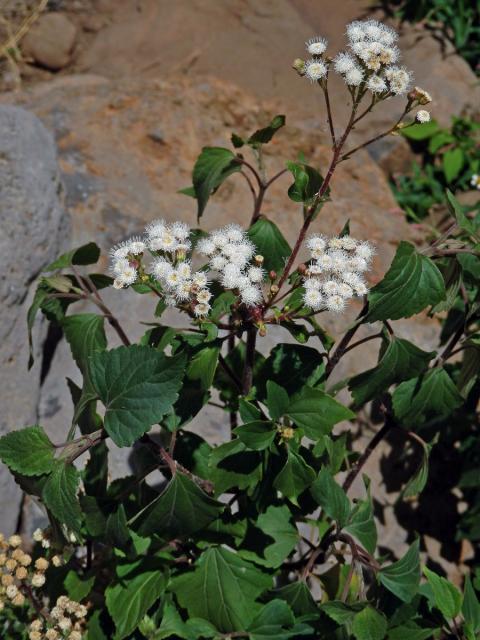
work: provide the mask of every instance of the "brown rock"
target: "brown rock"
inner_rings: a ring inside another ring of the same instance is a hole
[[[24,38],[22,42],[22,49],[25,55],[33,58],[36,63],[49,69],[54,71],[62,69],[69,64],[75,43],[77,30],[75,25],[63,14],[52,12],[41,16]]]

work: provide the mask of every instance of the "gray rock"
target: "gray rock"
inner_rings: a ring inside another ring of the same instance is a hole
[[[41,16],[33,26],[22,41],[22,49],[25,55],[32,57],[36,63],[51,70],[55,71],[64,68],[69,64],[76,40],[77,30],[75,25],[62,13],[51,12]]]
[[[69,225],[62,206],[62,189],[57,166],[56,149],[51,135],[36,116],[20,108],[0,105],[0,222],[0,433],[4,433],[36,422],[40,387],[42,344],[46,333],[40,322],[34,326],[34,339],[36,362],[31,371],[27,370],[28,348],[26,316],[35,288],[35,280],[42,268],[57,256],[69,232]],[[0,462],[0,519],[4,533],[11,533],[18,524],[21,493],[7,469]]]

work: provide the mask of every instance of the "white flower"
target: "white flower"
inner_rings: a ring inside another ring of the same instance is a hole
[[[379,22],[375,20],[369,20],[364,23],[364,32],[367,38],[373,40],[377,40],[381,38],[383,31],[383,25]]]
[[[381,63],[385,65],[389,65],[393,64],[399,60],[400,56],[400,50],[395,46],[393,47],[383,47],[379,55],[379,59]]]
[[[306,43],[306,49],[309,54],[313,56],[317,56],[322,55],[325,51],[328,45],[328,41],[326,39],[319,36],[309,39]]]
[[[177,302],[176,298],[172,295],[167,295],[166,297],[165,295],[164,301],[167,307],[175,307]]]
[[[153,263],[151,269],[152,273],[154,277],[160,280],[164,279],[167,275],[173,271],[173,267],[168,261],[163,258],[157,258]]]
[[[221,248],[225,246],[229,241],[226,234],[223,229],[219,229],[211,235],[211,240],[217,248]]]
[[[339,295],[333,295],[326,298],[325,304],[328,310],[335,312],[340,312],[344,310],[346,305],[344,298]]]
[[[211,292],[207,289],[202,289],[196,293],[196,298],[199,303],[205,304],[208,303],[212,296]]]
[[[71,629],[72,625],[72,623],[70,619],[66,617],[62,617],[57,623],[59,628],[63,631],[67,631]]]
[[[353,43],[362,40],[366,37],[364,26],[364,23],[360,21],[354,21],[347,25],[347,36],[349,40]]]
[[[303,281],[303,285],[306,290],[312,289],[315,290],[320,290],[322,284],[320,280],[316,278],[307,278]]]
[[[17,586],[13,585],[14,584],[7,586],[6,590],[6,594],[9,599],[14,599],[18,592],[18,590]]]
[[[325,255],[319,257],[316,261],[316,266],[322,271],[331,271],[333,262],[331,256],[327,254],[323,254]]]
[[[332,296],[330,295],[338,294],[338,286],[339,284],[337,280],[328,280],[324,282],[323,281],[322,288],[323,290],[327,296]]]
[[[344,52],[340,52],[334,59],[334,67],[336,72],[343,75],[357,66],[354,58],[349,54]]]
[[[312,262],[308,268],[307,273],[308,276],[315,275],[319,275],[324,271],[316,262]]]
[[[354,288],[357,295],[360,296],[367,294],[368,290],[367,286],[363,282],[359,282]]]
[[[351,271],[347,271],[341,274],[343,275],[341,276],[343,281],[348,284],[355,289],[359,286],[359,285],[364,284],[362,279],[361,278],[357,273]]]
[[[248,269],[247,274],[248,278],[251,282],[255,283],[259,283],[263,281],[265,273],[263,269],[259,267],[253,266],[252,266]]]
[[[173,269],[171,272],[166,275],[164,279],[166,287],[170,289],[174,289],[181,283],[182,279],[180,275],[177,270]]]
[[[470,185],[478,190],[480,190],[480,175],[477,174],[473,174],[470,181]]]
[[[332,270],[338,273],[340,273],[346,270],[349,263],[349,258],[347,254],[342,250],[336,250],[330,252],[330,256],[332,260]]]
[[[346,249],[344,250],[350,251],[354,250],[357,246],[357,244],[358,244],[356,240],[350,236],[341,236],[343,237],[339,238],[341,248]]]
[[[354,293],[352,288],[347,284],[344,282],[339,282],[338,285],[337,291],[340,296],[346,299],[353,297]]]
[[[150,239],[161,236],[167,231],[167,225],[164,219],[159,219],[152,222],[146,227],[145,231],[147,235]]]
[[[144,252],[146,248],[146,245],[144,241],[139,238],[132,238],[129,242],[129,253],[133,255],[138,255]]]
[[[208,282],[207,276],[206,276],[205,272],[201,271],[197,271],[193,276],[193,284],[198,287],[201,288],[207,286]]]
[[[128,259],[124,258],[120,258],[114,262],[112,268],[112,272],[116,275],[120,274],[121,273],[130,266]]]
[[[366,84],[367,88],[373,93],[378,94],[382,93],[387,90],[387,85],[384,79],[377,75],[373,75],[367,80]]]
[[[167,229],[157,236],[153,237],[149,242],[149,248],[153,251],[163,251],[172,252],[176,250],[178,242],[172,233]]]
[[[200,239],[196,246],[197,251],[201,254],[210,257],[214,254],[216,250],[216,245],[209,237]]]
[[[348,270],[359,272],[363,272],[368,269],[368,265],[367,261],[363,258],[358,256],[354,256],[348,261],[348,265],[349,269]]]
[[[394,67],[388,67],[385,71],[385,78],[389,81],[390,89],[393,93],[397,95],[401,95],[407,92],[411,82],[412,74],[408,70],[404,68]]]
[[[227,265],[227,261],[226,258],[220,255],[217,255],[212,258],[210,262],[210,266],[212,270],[220,271]]]
[[[326,247],[326,241],[324,237],[320,235],[312,235],[307,239],[306,243],[306,247],[312,251],[315,250],[324,250]]]
[[[379,36],[378,35],[378,40],[385,45],[390,46],[395,43],[398,39],[398,34],[394,29],[383,24],[381,24],[381,32]]]
[[[137,270],[129,265],[129,266],[123,269],[123,271],[119,272],[116,277],[114,283],[114,288],[122,288],[134,284],[137,278]]]
[[[363,71],[359,67],[355,67],[347,72],[345,76],[345,80],[348,85],[352,86],[356,86],[360,85],[363,80],[364,76]]]
[[[195,316],[200,317],[206,316],[212,307],[207,303],[200,303],[196,305],[195,304],[194,311],[193,309]]]
[[[238,279],[237,279],[235,288],[239,289],[240,291],[243,289],[248,287],[252,284],[250,280],[247,276],[242,274]]]
[[[41,542],[42,541],[44,536],[43,533],[42,529],[38,528],[33,532],[32,538],[33,536],[33,540],[37,542]]]
[[[315,82],[320,80],[327,75],[328,67],[324,62],[320,60],[316,60],[312,59],[305,63],[305,75],[311,82]]]
[[[374,254],[374,250],[372,246],[369,242],[365,242],[358,243],[355,249],[356,255],[365,260],[370,260]]]
[[[33,586],[38,588],[44,585],[46,580],[45,575],[40,573],[35,573],[37,574],[34,574],[31,581]]]
[[[426,110],[419,110],[416,114],[416,121],[420,123],[425,123],[429,122],[431,118],[430,113]]]
[[[231,224],[224,228],[224,231],[228,241],[234,243],[240,243],[245,240],[246,234],[244,230],[240,226],[235,224]]]
[[[189,299],[191,294],[192,286],[192,281],[188,280],[182,280],[175,289],[174,294],[177,299],[181,301],[185,301]]]
[[[239,279],[242,275],[240,268],[236,265],[232,264],[227,264],[224,269],[222,278],[221,282],[224,287],[228,289],[233,289],[237,287]]]
[[[343,243],[342,238],[338,237],[333,237],[329,239],[328,244],[329,248],[334,249],[342,249],[343,247]]]
[[[305,305],[311,308],[315,311],[320,310],[324,305],[324,299],[321,293],[318,289],[311,288],[307,288],[303,297],[303,302],[304,300]]]
[[[128,255],[130,251],[130,242],[123,242],[114,246],[110,251],[111,256],[114,261],[122,259],[125,259]]]
[[[187,279],[191,277],[191,265],[189,261],[184,261],[179,264],[177,268],[177,271],[181,279]]]
[[[262,294],[260,289],[254,285],[250,285],[242,289],[240,293],[242,302],[248,305],[254,305],[259,303],[262,299]]]
[[[190,227],[185,223],[178,221],[172,224],[171,228],[171,232],[178,241],[184,241],[188,239],[190,234]]]

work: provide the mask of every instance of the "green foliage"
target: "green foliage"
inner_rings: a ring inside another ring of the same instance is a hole
[[[46,474],[52,471],[55,466],[55,461],[54,457],[55,449],[42,427],[36,425],[8,433],[0,439],[0,458],[13,472],[17,472],[26,476],[32,476]]]

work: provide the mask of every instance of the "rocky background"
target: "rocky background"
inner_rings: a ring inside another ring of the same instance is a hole
[[[101,0],[51,0],[34,22],[25,24],[40,3],[6,0],[1,27],[5,41],[16,46],[14,60],[3,57],[0,102],[0,378],[0,431],[40,422],[55,441],[62,441],[71,417],[71,403],[65,378],[79,378],[66,345],[58,336],[46,335],[41,323],[35,329],[36,366],[27,372],[26,312],[40,269],[62,250],[94,239],[105,251],[131,233],[140,232],[147,222],[158,216],[195,223],[195,202],[176,192],[191,183],[191,169],[202,145],[228,145],[231,131],[243,135],[267,123],[277,112],[287,114],[287,125],[268,150],[267,163],[271,175],[302,149],[309,163],[324,168],[329,152],[322,94],[290,69],[292,59],[304,55],[303,42],[316,33],[328,37],[332,54],[344,47],[345,24],[353,19],[379,14],[365,0]],[[392,196],[387,179],[388,172],[407,170],[413,155],[404,139],[395,137],[381,142],[341,165],[333,182],[332,199],[316,223],[317,229],[333,234],[350,218],[352,235],[373,241],[379,247],[372,280],[378,280],[388,266],[399,238],[418,241]],[[417,26],[403,29],[400,42],[405,64],[415,72],[415,82],[434,95],[433,116],[443,124],[480,104],[480,87],[469,66],[444,43]],[[233,221],[245,224],[251,213],[250,195],[243,182],[234,178],[225,183],[210,202],[203,220],[208,229]],[[0,516],[3,531],[30,530],[42,513],[24,500],[5,469],[0,468]],[[149,321],[155,302],[123,292],[110,292],[109,302],[133,339],[143,332],[139,321]],[[290,179],[285,175],[272,189],[263,209],[292,241],[300,220],[300,211],[285,195]],[[398,98],[378,109],[354,131],[352,143],[357,143],[389,126],[404,105]],[[395,524],[392,498],[378,487],[384,508],[384,544],[401,552],[406,536]],[[191,427],[216,442],[226,435],[222,412],[206,407]],[[437,327],[420,318],[417,323],[396,323],[400,336],[414,335],[427,349],[434,344]],[[335,127],[340,130],[347,117],[348,106],[342,80],[333,79]],[[372,359],[368,346],[338,370],[339,377],[364,369]],[[113,474],[124,473],[129,464],[120,451],[112,451]],[[349,316],[328,327],[337,336],[348,325]],[[377,478],[381,449],[370,460],[370,473]],[[268,336],[267,345],[289,337],[277,334]],[[469,550],[459,548],[460,560]],[[11,34],[25,34],[12,42]]]

